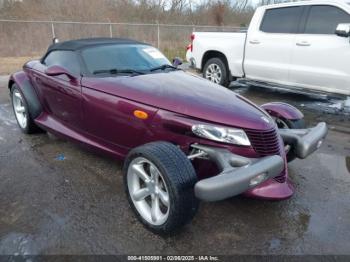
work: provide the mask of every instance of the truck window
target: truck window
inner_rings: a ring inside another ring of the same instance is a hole
[[[298,25],[302,11],[302,7],[298,6],[296,7],[289,7],[281,8],[267,9],[265,12],[260,28],[261,31],[269,33],[296,33],[297,31]]]
[[[305,34],[334,34],[337,26],[340,23],[350,23],[350,15],[344,11],[338,8],[333,6],[320,5],[318,6],[312,6],[306,23],[305,30]]]

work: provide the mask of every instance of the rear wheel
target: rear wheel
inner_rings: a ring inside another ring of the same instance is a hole
[[[193,166],[182,151],[172,144],[164,142],[153,142],[136,148],[130,152],[124,165],[124,182],[128,200],[137,217],[147,228],[156,233],[161,234],[166,234],[176,230],[191,220],[197,211],[199,203],[194,194],[194,188],[197,178]]]
[[[225,64],[222,59],[218,58],[210,58],[205,64],[203,71],[203,77],[210,81],[223,86],[228,87],[230,83],[228,74],[229,72]]]
[[[276,121],[278,128],[285,129],[302,129],[306,128],[305,122],[304,119],[290,120],[282,118],[277,118]],[[291,147],[287,154],[287,161],[290,162],[296,159],[296,155],[294,150],[295,150],[292,145],[288,145]]]
[[[18,125],[23,133],[29,134],[38,132],[40,130],[35,124],[29,113],[28,108],[28,106],[21,92],[17,86],[18,85],[14,84],[11,89],[11,98],[14,114],[15,114]]]

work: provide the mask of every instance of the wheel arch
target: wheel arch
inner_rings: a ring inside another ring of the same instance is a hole
[[[8,83],[8,88],[11,92],[11,89],[13,85],[14,83],[15,85],[15,82],[11,77]]]
[[[219,51],[215,50],[207,50],[203,55],[203,57],[201,63],[201,69],[203,72],[204,67],[208,60],[212,58],[216,58],[216,57],[221,59],[224,63],[229,73],[230,71],[227,58],[225,54]]]
[[[11,76],[9,80],[8,85],[10,91],[14,84],[16,84],[16,85],[22,94],[28,107],[29,113],[32,118],[33,119],[37,118],[42,112],[42,106],[39,99],[34,87],[33,86],[29,78],[25,72],[24,71],[20,71],[15,73]]]
[[[286,103],[278,102],[270,102],[272,103],[267,103],[262,105],[261,108],[262,108],[270,115],[274,117],[283,118],[289,120],[296,120],[303,119],[304,117],[303,113],[298,109],[295,107]]]

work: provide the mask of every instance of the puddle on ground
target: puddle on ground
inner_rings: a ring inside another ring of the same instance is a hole
[[[10,127],[16,125],[16,121],[10,110],[11,110],[11,105],[9,104],[1,104],[0,107],[0,121],[6,125],[6,126]]]
[[[350,182],[350,157],[346,155],[346,157],[333,154],[332,155],[330,154],[318,153],[317,157],[320,159],[320,164],[322,169],[327,170],[328,170],[329,174],[331,174],[333,178],[341,180],[345,182]]]
[[[287,102],[301,109],[304,108],[311,109],[331,114],[337,114],[350,115],[350,97],[343,97],[343,98],[320,96],[316,95],[294,94],[291,92],[276,90],[271,89],[252,86],[243,87],[234,85],[230,87],[233,91],[244,96],[249,99],[259,104],[265,103],[271,101],[271,100]]]
[[[276,250],[280,248],[281,244],[281,240],[277,238],[274,238],[270,240],[269,243],[269,250]]]
[[[9,234],[0,239],[0,252],[1,254],[22,255],[30,255],[39,253],[34,241],[33,240],[33,236],[28,234],[18,233],[9,233]]]

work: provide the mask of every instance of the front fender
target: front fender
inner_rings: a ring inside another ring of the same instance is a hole
[[[293,106],[290,105],[286,103],[278,102],[272,102],[262,105],[261,108],[262,108],[271,116],[279,118],[283,118],[289,120],[295,120],[302,119],[304,116],[302,112]]]
[[[27,72],[21,71],[20,71],[11,75],[8,86],[10,91],[14,83],[17,86],[24,97],[26,103],[31,117],[33,119],[37,118],[41,113],[42,111],[42,107],[37,94],[29,78],[26,73]]]

